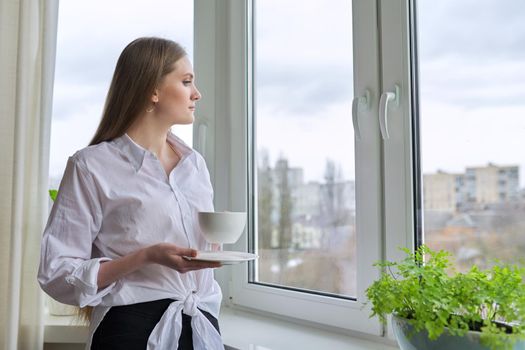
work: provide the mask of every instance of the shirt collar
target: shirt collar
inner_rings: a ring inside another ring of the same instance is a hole
[[[182,153],[182,156],[179,162],[182,162],[185,158],[189,158],[194,166],[197,168],[198,166],[196,154],[195,155],[196,152],[181,139],[173,133],[170,130],[167,135],[167,141],[173,145],[176,149]]]
[[[136,171],[138,172],[142,166],[146,157],[155,157],[153,153],[143,148],[132,140],[126,132],[125,134],[113,140],[114,143],[131,163]],[[167,141],[173,145],[178,150],[182,153],[182,157],[179,162],[183,161],[187,156],[191,159],[194,166],[197,167],[196,158],[194,154],[194,150],[188,146],[178,137],[170,131],[167,133]]]

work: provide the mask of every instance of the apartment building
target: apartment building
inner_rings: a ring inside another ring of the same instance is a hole
[[[478,207],[515,200],[519,198],[519,166],[515,165],[503,166],[499,166],[490,162],[487,166],[473,167],[467,167],[464,174],[457,174],[440,171],[433,174],[425,174],[423,178],[424,200],[424,206],[425,210],[449,212],[455,212],[465,208]]]

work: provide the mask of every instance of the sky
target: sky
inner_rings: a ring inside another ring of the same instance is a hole
[[[418,10],[420,75],[422,162],[424,174],[437,171],[462,172],[469,166],[481,166],[491,162],[503,165],[516,164],[520,166],[522,188],[525,181],[525,157],[520,153],[525,147],[525,19],[525,8],[520,0],[442,0],[438,1],[420,0]],[[352,80],[352,46],[350,1],[342,0],[321,1],[303,0],[300,6],[283,5],[283,0],[257,0],[257,46],[256,80],[258,147],[269,151],[271,163],[281,156],[288,157],[291,166],[304,168],[305,180],[322,180],[327,157],[341,164],[345,178],[354,179],[353,130],[351,122]],[[85,2],[60,2],[52,132],[50,176],[60,176],[70,155],[87,145],[99,122],[105,96],[118,55],[127,43],[139,36],[156,35],[170,38],[181,43],[192,56],[193,50],[193,1],[95,1]],[[188,143],[192,142],[191,125],[174,130]]]
[[[525,157],[520,154],[525,147],[525,29],[525,8],[519,0],[490,1],[451,0],[429,1],[418,1],[418,29],[419,43],[422,165],[424,174],[438,171],[463,172],[467,166],[486,166],[490,162],[501,165],[521,165],[521,187],[525,182]],[[332,0],[329,7],[319,0],[292,10],[283,8],[278,0],[258,1],[259,76],[258,93],[259,113],[258,122],[260,146],[270,148],[270,157],[275,159],[282,155],[290,159],[291,166],[304,166],[306,179],[322,180],[326,155],[341,163],[346,178],[353,179],[353,128],[350,122],[352,91],[351,14],[348,1]],[[290,130],[293,130],[293,142],[289,142]],[[306,26],[299,21],[316,24]]]
[[[354,179],[354,142],[351,115],[351,104],[353,99],[352,18],[350,2],[343,0],[331,0],[329,8],[324,1],[303,1],[300,6],[282,6],[282,0],[265,0],[255,2],[256,20],[255,39],[256,51],[255,74],[256,88],[257,148],[267,150],[273,163],[280,157],[288,158],[290,166],[303,168],[305,181],[323,181],[327,158],[340,164],[345,179]]]
[[[525,156],[521,153],[525,146],[525,75],[525,8],[520,0],[464,0],[460,1],[442,0],[438,1],[419,1],[418,18],[419,29],[422,144],[422,162],[424,172],[429,173],[440,169],[450,172],[464,172],[466,166],[481,166],[491,162],[500,165],[520,165],[521,188],[525,186]]]

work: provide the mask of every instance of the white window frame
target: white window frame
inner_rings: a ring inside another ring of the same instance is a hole
[[[412,108],[413,98],[412,94],[413,76],[410,65],[411,60],[410,45],[410,0],[381,0],[380,14],[381,18],[382,84],[382,92],[394,92],[396,84],[400,88],[399,105],[392,104],[388,109],[388,118],[389,139],[382,139],[383,149],[383,157],[385,222],[385,257],[389,260],[397,260],[404,257],[404,253],[398,247],[415,248],[415,237],[414,226],[415,220],[414,181],[412,119]]]
[[[216,275],[224,294],[223,302],[231,306],[273,314],[303,322],[383,336],[384,331],[377,320],[369,318],[370,306],[364,306],[366,288],[380,275],[372,263],[385,258],[399,257],[398,246],[413,247],[412,155],[411,150],[410,80],[408,46],[408,0],[352,0],[354,47],[354,96],[359,97],[370,91],[370,108],[359,113],[361,137],[355,141],[356,182],[357,268],[357,301],[306,293],[249,283],[248,263],[218,269]],[[203,154],[207,162],[215,192],[215,210],[247,211],[251,202],[256,203],[256,193],[248,193],[250,170],[252,103],[252,41],[252,0],[195,0],[194,62],[197,75],[196,82],[203,95],[197,111],[194,132],[195,148]],[[398,83],[401,88],[399,107],[389,109],[390,140],[382,140],[378,120],[379,98],[385,87],[389,88]],[[247,229],[237,244],[223,249],[247,251],[249,247],[248,234],[252,234],[256,218],[250,212]],[[374,22],[378,18],[382,19],[380,25]]]
[[[414,168],[414,157],[413,110],[417,108],[416,104],[417,98],[413,93],[417,72],[411,64],[415,57],[415,52],[411,51],[411,41],[416,39],[415,33],[411,33],[411,28],[415,29],[414,16],[410,16],[411,12],[415,12],[416,0],[379,0],[381,63],[381,93],[394,92],[396,84],[399,88],[398,105],[392,104],[388,110],[387,122],[389,131],[389,139],[381,139],[382,145],[383,176],[384,234],[383,238],[384,252],[384,260],[395,261],[402,259],[405,255],[399,248],[405,247],[413,250],[419,243],[416,239],[416,214],[415,209],[421,206],[416,204],[414,188],[416,183],[420,184],[422,180],[415,177],[415,173],[420,170]],[[385,329],[385,337],[395,339],[390,323]]]

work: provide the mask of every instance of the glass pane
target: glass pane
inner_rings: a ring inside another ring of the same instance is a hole
[[[82,2],[61,1],[59,8],[59,13],[52,124],[51,128],[50,161],[50,188],[57,188],[59,184],[69,156],[78,150],[88,145],[100,120],[106,95],[119,54],[129,42],[140,36],[159,36],[178,41],[186,50],[191,58],[193,54],[193,1],[189,0],[182,1],[156,0],[151,2],[127,1],[122,0],[110,1],[94,0]],[[192,144],[192,125],[174,127],[174,132],[190,145]],[[175,14],[177,21],[173,20]]]
[[[351,2],[343,0],[332,1],[328,7],[324,1],[264,0],[255,3],[255,104],[257,184],[257,252],[259,257],[255,275],[255,282],[314,291],[352,296],[356,295],[356,264],[354,166],[354,142],[351,118],[351,104],[353,95],[352,50],[352,23]]]
[[[525,165],[523,153],[525,146],[525,52],[520,44],[525,36],[525,8],[520,0],[483,1],[461,1],[446,0],[438,2],[420,1],[418,12],[420,58],[421,131],[424,205],[424,241],[431,247],[452,252],[459,270],[464,270],[473,264],[489,266],[495,258],[510,261],[523,257],[525,252],[525,220],[524,179],[519,175]]]

